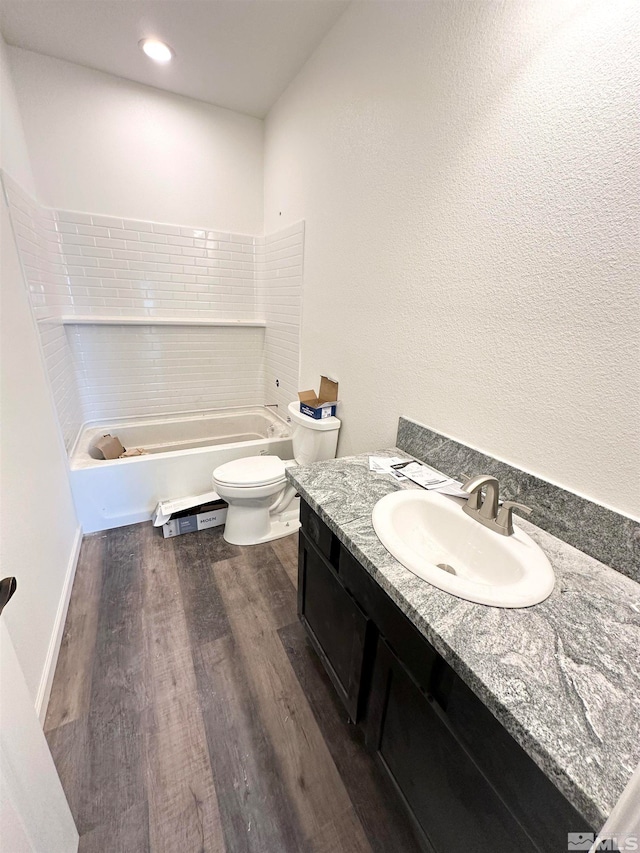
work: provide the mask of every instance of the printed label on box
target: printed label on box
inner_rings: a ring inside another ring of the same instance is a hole
[[[197,516],[186,516],[188,517],[179,518],[177,519],[179,532],[181,534],[198,530]]]
[[[187,533],[223,525],[226,519],[227,511],[227,506],[214,510],[188,516],[181,516],[167,521],[162,527],[164,538],[168,538],[181,535]]]
[[[325,419],[334,416],[336,411],[336,406],[334,405],[319,407],[313,407],[303,403],[300,403],[300,412],[314,419]]]
[[[227,509],[222,509],[215,512],[201,514],[197,516],[197,530],[206,529],[221,525],[226,520]]]

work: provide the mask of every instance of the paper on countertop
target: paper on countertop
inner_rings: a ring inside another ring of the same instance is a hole
[[[396,471],[400,472],[404,476],[424,489],[437,491],[451,496],[469,498],[468,493],[462,490],[460,483],[452,478],[447,477],[439,472],[417,461],[409,461],[394,466]]]
[[[400,472],[406,477],[425,489],[432,489],[453,481],[451,479],[431,468],[417,461],[407,461],[405,460],[393,467]]]
[[[372,472],[382,474],[395,474],[391,467],[394,465],[400,464],[408,460],[402,457],[383,457],[369,456],[369,467]]]
[[[448,478],[439,472],[419,462],[398,457],[379,457],[369,456],[369,466],[371,471],[380,474],[389,474],[397,479],[407,478],[421,487],[430,490],[434,490],[451,496],[469,498],[468,494],[461,489],[461,484],[452,478]]]
[[[435,489],[437,491],[442,494],[467,499],[469,498],[469,493],[465,491],[461,488],[461,485],[458,481],[452,480],[449,484],[445,484]]]

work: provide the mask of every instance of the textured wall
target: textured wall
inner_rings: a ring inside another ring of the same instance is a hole
[[[266,119],[265,222],[267,230],[302,218],[306,220],[302,384],[312,386],[321,371],[339,378],[342,403],[341,455],[392,444],[401,412],[492,455],[619,510],[640,516],[638,433],[640,413],[638,246],[639,199],[638,46],[640,5],[634,0],[529,2],[355,3],[342,17]]]

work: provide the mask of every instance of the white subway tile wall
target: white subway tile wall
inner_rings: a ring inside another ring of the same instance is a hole
[[[131,316],[233,319],[256,319],[255,237],[215,231],[90,215],[65,211],[54,211],[53,215],[66,265],[71,301],[65,313],[102,316]]]
[[[302,222],[274,235],[261,237],[41,208],[9,178],[3,175],[9,207],[60,423],[67,447],[73,442],[83,421],[141,414],[200,410],[215,407],[276,402],[286,418],[286,404],[297,396],[304,226]],[[266,320],[266,329],[171,325],[153,326],[154,320]],[[116,319],[112,325],[69,325],[74,316]],[[117,317],[149,318],[149,326],[118,326]]]
[[[42,208],[32,199],[5,173],[1,173],[4,196],[7,202],[30,303],[39,332],[43,358],[62,434],[67,448],[72,444],[83,422],[83,416],[73,360],[64,327],[59,320],[59,315],[71,306],[72,297],[65,273],[65,266],[54,224],[53,212]]]
[[[100,420],[131,416],[176,413],[232,406],[259,405],[263,402],[263,374],[264,328],[161,326],[76,325],[68,327],[68,334],[74,356],[85,419]]]
[[[300,335],[304,242],[304,223],[300,222],[276,233],[256,240],[256,269],[259,311],[266,321],[264,373],[265,385],[265,403],[278,403],[280,414],[286,418],[288,403],[298,398]]]

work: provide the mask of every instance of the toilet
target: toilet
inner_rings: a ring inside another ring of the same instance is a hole
[[[300,413],[298,401],[289,404],[288,411],[293,430],[292,437],[294,459],[285,461],[276,456],[251,456],[225,463],[214,470],[212,479],[214,491],[229,504],[223,536],[227,542],[237,545],[252,545],[270,541],[292,534],[300,527],[299,504],[295,488],[286,480],[285,471],[287,467],[335,458],[338,437],[341,421],[334,416],[318,420]]]

